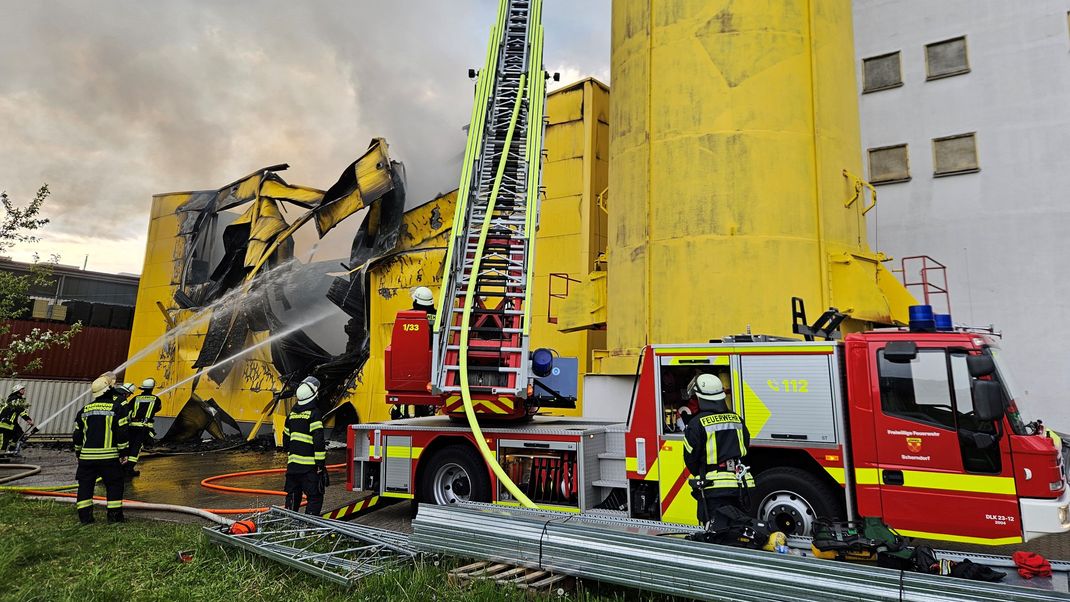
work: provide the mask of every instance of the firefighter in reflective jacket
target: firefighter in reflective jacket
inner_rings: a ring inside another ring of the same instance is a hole
[[[26,386],[22,384],[16,384],[5,401],[0,403],[0,452],[8,451],[9,446],[16,445],[15,452],[18,453],[18,442],[23,433],[19,420],[25,421],[29,427],[32,435],[34,423],[28,412],[28,403],[25,396]]]
[[[145,442],[155,438],[154,423],[154,417],[162,406],[161,400],[152,393],[156,383],[153,378],[146,378],[141,385],[141,394],[135,397],[127,403],[129,415],[129,454],[126,466],[126,474],[132,477],[140,474],[137,468],[140,452]]]
[[[746,471],[741,462],[747,452],[750,436],[740,417],[728,409],[721,379],[712,374],[703,374],[696,377],[694,394],[698,401],[699,412],[687,423],[685,430],[684,458],[687,469],[695,476],[691,479],[692,493],[698,503],[698,521],[709,529],[716,528],[717,509],[729,505],[745,510],[748,489],[754,486],[753,477]]]
[[[107,499],[107,518],[109,522],[124,522],[122,504],[124,485],[124,466],[128,451],[128,417],[122,403],[123,396],[113,387],[114,375],[102,375],[91,384],[93,400],[86,404],[76,415],[73,435],[74,448],[79,460],[76,475],[78,485],[76,506],[80,521],[85,525],[93,522],[93,495],[96,481],[98,477],[104,482]]]
[[[306,514],[320,515],[327,479],[324,432],[320,412],[315,403],[320,383],[315,377],[307,377],[298,387],[296,393],[296,404],[287,417],[283,433],[283,448],[287,455],[287,465],[284,489],[286,493],[286,508],[297,511],[300,507],[302,492],[307,498]]]

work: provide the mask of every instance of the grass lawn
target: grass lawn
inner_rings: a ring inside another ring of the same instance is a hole
[[[89,526],[79,525],[72,505],[26,500],[15,494],[0,494],[0,600],[34,601],[75,600],[79,602],[131,600],[201,601],[222,600],[276,600],[290,602],[345,599],[430,601],[469,600],[533,600],[531,594],[483,582],[466,589],[448,583],[444,569],[424,564],[369,577],[350,590],[235,549],[221,547],[202,537],[201,526],[137,519],[137,513],[127,512],[128,523],[111,526],[104,521],[104,510],[97,507],[97,522]],[[632,598],[628,596],[601,597],[595,594],[580,592],[571,599],[590,601]],[[183,564],[175,558],[179,550],[194,550],[194,561]]]

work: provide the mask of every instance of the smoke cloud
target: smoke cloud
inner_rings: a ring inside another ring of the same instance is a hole
[[[169,191],[215,188],[266,165],[285,162],[292,168],[282,174],[288,181],[326,189],[375,135],[387,138],[393,158],[405,162],[410,200],[421,201],[456,187],[473,89],[465,71],[482,63],[497,2],[490,0],[364,2],[325,0],[296,3],[273,0],[239,1],[42,0],[31,2],[0,0],[5,26],[0,41],[0,188],[25,201],[46,181],[54,192],[46,211],[51,220],[40,243],[15,249],[17,259],[60,252],[64,263],[80,264],[88,254],[90,270],[140,272],[152,194]],[[590,74],[608,82],[610,0],[576,2],[545,0],[546,68],[562,72],[562,82]]]

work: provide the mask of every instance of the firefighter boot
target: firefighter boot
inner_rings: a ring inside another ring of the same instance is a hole
[[[121,523],[125,521],[122,508],[117,509],[108,509],[107,514],[107,521],[110,523]]]

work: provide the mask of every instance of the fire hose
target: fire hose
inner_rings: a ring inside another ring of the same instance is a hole
[[[23,464],[5,464],[0,466],[0,468],[7,469],[23,469],[23,472],[0,478],[0,484],[15,481],[41,472],[41,467],[37,465]]]
[[[235,521],[218,515],[226,513],[239,513],[231,510],[203,509],[179,505],[142,502],[134,500],[123,500],[123,510],[148,511],[161,511],[182,513],[200,517],[221,525],[230,525]],[[77,502],[76,494],[51,492],[40,490],[23,490],[28,499],[72,504]],[[94,505],[103,506],[107,504],[106,499],[98,496],[93,496]],[[248,514],[243,510],[242,514]]]
[[[153,503],[134,500],[124,500],[124,508],[148,511],[169,511],[183,513],[201,517],[220,524],[228,525],[234,522],[219,515],[237,515],[258,513],[267,511],[269,507],[247,508],[196,508],[182,505]],[[246,471],[217,475],[203,479],[200,484],[206,488],[231,493],[285,496],[285,491],[262,489],[234,487],[216,484],[215,481],[254,475],[285,473],[285,468]],[[17,491],[27,496],[28,499],[49,500],[65,503],[75,503],[77,495],[73,493],[62,493],[54,490],[75,488],[77,484],[57,486],[2,487],[0,491]],[[10,482],[41,472],[41,467],[34,465],[7,465],[0,468],[26,469],[23,472],[0,479],[0,482]],[[344,469],[344,464],[327,465],[329,472]],[[106,498],[94,495],[93,500],[98,505],[104,504]]]
[[[223,474],[205,478],[200,483],[202,487],[227,493],[232,493],[262,495],[286,496],[287,492],[276,490],[235,487],[215,484],[215,481],[241,477],[268,474],[279,474],[287,472],[285,468],[277,468],[273,469],[264,469]],[[328,471],[339,471],[345,469],[345,463],[325,466]]]

